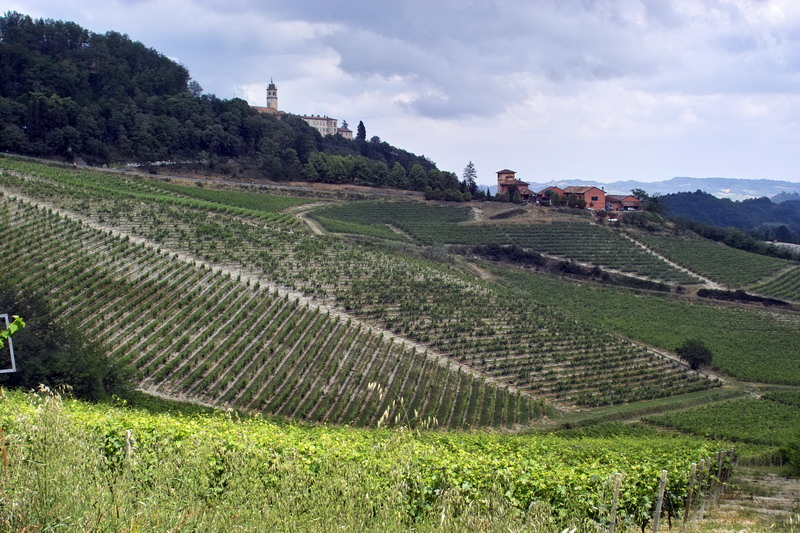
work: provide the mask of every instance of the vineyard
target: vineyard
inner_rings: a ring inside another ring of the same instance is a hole
[[[642,233],[636,234],[635,238],[650,248],[674,262],[694,272],[731,288],[741,288],[749,286],[766,277],[771,276],[797,263],[791,261],[750,253],[697,237],[681,237]]]
[[[710,303],[687,301],[667,296],[642,293],[638,294],[593,284],[575,284],[547,276],[496,268],[492,271],[512,290],[544,305],[558,306],[559,302],[568,301],[573,305],[560,307],[570,318],[583,322],[591,320],[599,327],[667,351],[673,351],[686,339],[700,339],[714,351],[713,366],[742,380],[793,385],[800,385],[800,363],[798,347],[800,336],[800,316],[795,312],[768,311],[764,309],[732,308],[716,306]]]
[[[800,399],[797,392],[774,392],[766,395],[761,399],[737,399],[711,405],[647,417],[644,421],[661,426],[665,426],[703,437],[729,440],[747,443],[780,446],[788,443],[797,438],[800,433]]]
[[[256,418],[238,421],[221,413],[210,415],[156,415],[118,405],[95,405],[54,397],[45,390],[33,395],[0,390],[0,444],[4,458],[3,499],[0,503],[0,522],[8,532],[35,529],[82,529],[88,523],[101,530],[194,530],[199,531],[272,530],[288,523],[296,530],[464,530],[596,531],[614,522],[617,532],[648,526],[655,517],[680,523],[693,522],[726,475],[731,461],[701,439],[663,435],[656,439],[622,434],[605,437],[514,436],[484,433],[370,430],[323,426],[305,427]],[[664,473],[664,504],[654,511]]]
[[[541,414],[541,405],[527,397],[496,386],[371,329],[283,292],[259,287],[206,265],[177,260],[172,254],[97,230],[47,211],[17,202],[7,202],[2,224],[4,232],[13,236],[6,241],[8,281],[22,287],[33,286],[59,296],[53,308],[55,315],[73,316],[91,338],[101,339],[114,357],[136,370],[145,389],[178,397],[318,421],[373,424],[388,410],[391,420],[418,411],[422,418],[435,418],[445,426],[508,425],[523,423]],[[382,383],[383,393],[369,390],[368,383]],[[394,401],[401,398],[408,402],[401,406]],[[464,401],[462,410],[454,407]]]
[[[787,300],[800,301],[800,267],[796,266],[771,279],[752,287],[753,292]]]
[[[17,224],[14,271],[22,275],[59,246],[63,268],[47,279],[50,292],[69,295],[60,302],[63,313],[82,306],[104,318],[93,322],[90,335],[111,345],[114,355],[139,373],[144,387],[169,395],[316,420],[374,423],[385,411],[398,420],[401,410],[451,426],[514,426],[542,415],[541,400],[592,406],[660,397],[707,388],[716,384],[680,365],[594,327],[590,321],[569,320],[556,306],[545,306],[440,264],[372,244],[359,244],[308,234],[291,216],[228,205],[220,201],[163,193],[159,186],[114,175],[27,166],[3,160],[8,169],[0,178],[5,189],[48,204],[57,204],[94,222],[81,225],[19,201],[7,200],[6,225]],[[72,275],[78,271],[96,281],[97,295],[92,297]],[[119,291],[111,291],[106,276],[113,276]],[[101,259],[85,255],[96,249]],[[83,268],[96,262],[99,271]],[[394,341],[396,335],[414,342]],[[187,298],[174,299],[175,290]]]
[[[346,204],[325,207],[315,210],[314,215],[329,231],[366,234],[376,236],[375,228],[384,228],[388,225],[396,226],[424,244],[513,244],[538,252],[669,283],[684,284],[698,283],[699,279],[677,269],[642,249],[634,243],[611,230],[590,222],[568,222],[531,224],[466,223],[471,220],[470,209],[462,207],[435,206],[412,202],[354,202]]]

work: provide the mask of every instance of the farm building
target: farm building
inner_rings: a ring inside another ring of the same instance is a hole
[[[516,171],[505,169],[497,172],[497,181],[498,187],[497,192],[500,194],[507,193],[510,197],[515,189],[518,191],[523,201],[530,201],[534,194],[529,188],[529,183],[516,179]]]
[[[564,187],[563,194],[568,200],[573,199],[577,202],[583,199],[587,208],[592,209],[603,209],[606,205],[606,195],[605,191],[597,187],[575,186]]]
[[[555,186],[550,186],[543,189],[535,194],[535,199],[538,203],[542,203],[544,205],[548,205],[551,197],[556,194],[562,197],[564,196],[564,191],[562,188]]]
[[[625,196],[619,195],[606,195],[606,202],[605,207],[609,210],[619,211],[628,210],[641,210],[641,201],[630,195]]]

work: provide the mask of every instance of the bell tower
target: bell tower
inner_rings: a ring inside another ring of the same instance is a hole
[[[277,88],[271,77],[270,83],[267,88],[267,107],[278,111],[278,103]]]

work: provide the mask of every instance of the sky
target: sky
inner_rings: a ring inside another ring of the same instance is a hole
[[[72,21],[94,32],[118,31],[183,64],[206,91],[224,99],[239,97],[254,105],[266,106],[266,86],[272,78],[278,88],[279,108],[289,113],[326,115],[347,121],[352,131],[363,120],[368,138],[376,136],[396,146],[429,157],[441,169],[461,174],[471,160],[482,184],[495,183],[498,169],[515,169],[518,178],[537,183],[578,179],[606,182],[621,180],[657,181],[679,176],[777,179],[800,182],[800,0],[269,0],[4,0],[3,11],[16,11],[38,18]]]

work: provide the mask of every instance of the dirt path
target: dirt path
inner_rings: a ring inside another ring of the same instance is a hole
[[[306,224],[314,235],[323,235],[325,233],[320,224],[315,220],[307,216],[308,212],[316,208],[327,204],[316,202],[315,203],[305,204],[299,206],[295,206],[288,209],[286,211],[291,213]]]

